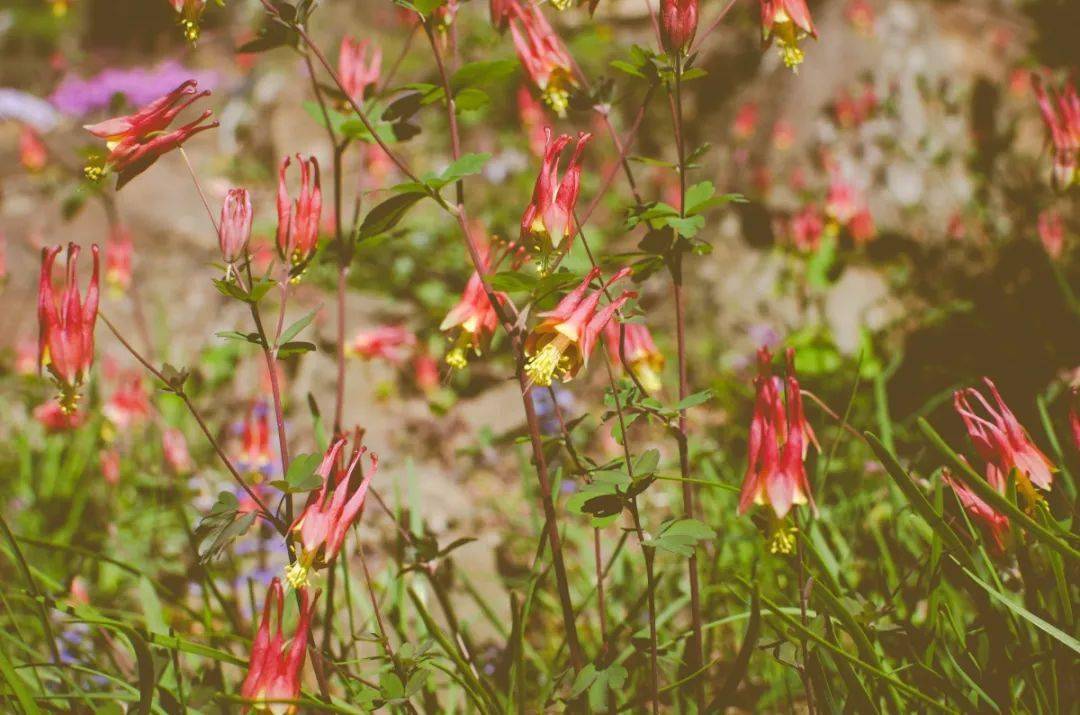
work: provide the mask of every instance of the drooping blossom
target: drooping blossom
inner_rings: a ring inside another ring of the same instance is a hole
[[[1040,240],[1046,252],[1050,258],[1056,260],[1061,257],[1064,247],[1065,229],[1063,217],[1059,212],[1047,210],[1040,213],[1037,220],[1037,229]]]
[[[103,414],[119,432],[124,432],[147,419],[151,412],[151,407],[141,374],[136,372],[119,375],[116,388],[105,403],[102,409]]]
[[[876,225],[869,209],[864,206],[858,210],[848,223],[847,228],[853,242],[858,246],[864,245],[872,240],[877,235]]]
[[[662,387],[661,376],[666,359],[656,346],[648,328],[643,323],[620,323],[616,320],[611,320],[604,326],[604,337],[609,361],[616,372],[622,369],[624,356],[629,368],[645,390],[651,393],[659,391]],[[620,350],[620,334],[622,338],[622,350]]]
[[[489,0],[489,11],[490,21],[494,29],[502,33],[508,28],[510,20],[516,10],[517,0]]]
[[[630,269],[625,268],[616,273],[607,283],[591,291],[590,284],[601,276],[600,268],[595,268],[585,276],[579,286],[566,295],[553,310],[538,313],[542,320],[528,335],[525,345],[527,359],[525,371],[531,383],[541,386],[549,386],[555,378],[564,382],[573,378],[585,367],[601,331],[625,302],[637,294],[627,290],[604,308],[599,307],[605,288],[630,274]]]
[[[169,427],[162,432],[162,450],[166,463],[175,474],[182,475],[190,472],[193,465],[186,439],[182,431],[174,427]]]
[[[547,137],[545,127],[545,114],[542,106],[525,84],[520,84],[516,93],[518,116],[528,142],[529,148],[536,157],[543,157],[547,142]]]
[[[366,360],[377,359],[383,359],[397,366],[406,360],[410,351],[416,343],[415,335],[402,325],[383,325],[370,329],[361,331],[356,334],[349,346],[350,353]]]
[[[1051,489],[1055,466],[1033,442],[1026,431],[1006,404],[992,381],[984,376],[983,381],[990,391],[997,406],[992,406],[976,388],[967,388],[954,392],[954,406],[964,423],[970,440],[981,458],[986,462],[986,479],[998,492],[1004,492],[1008,476],[1015,468],[1023,484],[1029,483],[1043,490]],[[986,417],[980,415],[972,406],[972,399],[982,407]]]
[[[30,172],[39,172],[46,166],[48,159],[48,152],[41,138],[33,128],[24,125],[20,130],[19,139],[19,152],[20,162],[24,169]]]
[[[560,179],[558,172],[562,151],[573,138],[565,134],[553,139],[550,128],[545,128],[546,146],[542,164],[535,183],[532,197],[522,216],[520,227],[521,245],[537,247],[544,259],[553,254],[563,254],[570,249],[570,241],[574,234],[574,210],[579,196],[582,157],[585,146],[591,138],[591,134],[582,132],[578,134],[575,147],[565,172]]]
[[[298,553],[296,560],[287,573],[286,578],[291,585],[298,588],[307,584],[309,571],[331,565],[341,549],[346,533],[360,515],[370,483],[377,470],[378,459],[373,453],[369,455],[370,467],[359,476],[359,483],[353,484],[353,477],[367,449],[359,443],[358,437],[348,460],[342,451],[348,440],[341,436],[331,445],[315,473],[324,482],[318,492],[312,492],[303,510],[290,527]]]
[[[824,223],[818,208],[812,204],[806,206],[790,218],[789,229],[792,242],[798,250],[806,252],[816,251],[820,244],[824,229]]]
[[[845,226],[849,223],[859,210],[861,202],[859,195],[853,185],[841,179],[835,178],[830,183],[826,199],[825,212],[827,216],[841,226]]]
[[[219,224],[219,246],[224,260],[230,267],[243,256],[250,239],[253,216],[252,205],[248,191],[243,188],[233,188],[228,190],[221,209]]]
[[[781,119],[774,124],[771,137],[773,147],[776,151],[781,152],[786,151],[794,145],[796,136],[796,131],[794,125],[787,120]]]
[[[810,443],[821,451],[813,431],[805,418],[799,383],[795,371],[793,350],[788,349],[786,380],[772,374],[772,355],[766,347],[758,351],[758,375],[755,380],[756,398],[749,434],[748,463],[738,508],[740,514],[744,513],[754,504],[770,506],[778,519],[783,519],[794,505],[807,504],[814,505],[804,463]],[[778,550],[787,552],[786,544],[778,544]]]
[[[79,290],[76,273],[79,247],[70,242],[67,251],[66,284],[62,294],[57,294],[53,284],[53,264],[63,247],[43,248],[38,297],[38,319],[39,325],[38,358],[39,370],[47,368],[60,391],[59,402],[61,409],[67,413],[73,412],[79,399],[79,391],[86,379],[93,361],[94,345],[94,330],[97,317],[99,297],[99,253],[96,245],[92,245],[93,271],[83,300]]]
[[[1077,180],[1080,161],[1080,98],[1071,79],[1067,80],[1059,93],[1048,92],[1044,87],[1042,78],[1037,74],[1032,74],[1032,83],[1038,102],[1041,115],[1049,133],[1053,149],[1053,185],[1060,191],[1065,191]]]
[[[105,282],[112,296],[123,296],[130,287],[132,278],[132,264],[134,245],[130,232],[124,226],[117,224],[110,231],[105,247],[105,268],[104,272]]]
[[[299,699],[301,689],[301,671],[306,657],[307,643],[315,602],[310,598],[306,589],[299,589],[299,617],[293,636],[286,645],[282,622],[284,603],[284,592],[279,578],[274,578],[269,587],[264,603],[261,620],[252,645],[247,674],[240,691],[242,697],[253,702],[243,708],[245,713],[250,710],[277,715],[290,715],[298,710],[296,705],[276,701]]]
[[[319,167],[315,156],[304,160],[298,153],[296,157],[300,170],[300,191],[296,201],[291,203],[286,180],[286,172],[291,163],[291,157],[286,157],[280,167],[277,200],[278,226],[276,238],[279,254],[285,260],[290,261],[295,270],[300,269],[311,259],[317,247],[319,226],[322,210],[322,200]]]
[[[698,0],[661,0],[659,10],[659,22],[661,43],[664,50],[673,55],[688,51],[696,33],[698,21],[699,4]]]
[[[470,277],[459,301],[446,315],[439,327],[440,331],[447,332],[457,331],[453,348],[447,353],[446,360],[447,364],[456,369],[463,369],[467,366],[469,349],[479,357],[487,348],[499,322],[497,311],[488,298],[480,274],[474,271]],[[488,257],[486,250],[482,256],[482,267],[486,272],[489,268]],[[506,298],[505,294],[495,293],[496,299],[503,302]]]
[[[84,424],[88,416],[85,410],[74,409],[66,412],[56,401],[51,400],[36,407],[33,411],[33,418],[42,425],[48,433],[58,433],[73,430]]]
[[[114,486],[119,482],[120,476],[120,452],[114,447],[101,450],[99,454],[99,465],[102,475],[107,483]]]
[[[199,22],[207,4],[207,0],[168,0],[180,17],[180,23],[185,37],[189,42],[194,43],[198,40],[200,33]]]
[[[380,77],[382,57],[382,49],[377,44],[372,48],[368,39],[358,41],[346,34],[342,39],[339,52],[338,65],[338,75],[348,96],[358,103],[362,103],[367,89],[376,85]]]
[[[993,541],[995,551],[1000,554],[1005,551],[1010,528],[1008,517],[995,510],[961,481],[953,476],[949,470],[945,468],[942,472],[942,478],[955,493],[965,511],[988,533]]]
[[[413,379],[416,386],[424,393],[430,393],[438,389],[440,384],[440,379],[438,362],[426,350],[418,353],[414,356],[413,363]]]
[[[210,94],[209,90],[197,91],[196,80],[187,80],[171,92],[153,101],[130,115],[117,117],[83,127],[92,134],[106,141],[108,154],[93,161],[84,171],[91,181],[101,180],[108,173],[118,173],[117,186],[118,190],[136,176],[146,170],[164,154],[180,146],[193,135],[218,126],[217,120],[203,124],[212,114],[211,110],[206,110],[194,120],[168,132],[169,125],[178,114],[195,101]]]
[[[817,33],[805,0],[761,0],[761,20],[763,41],[767,45],[775,40],[785,66],[795,71],[804,59],[804,52],[799,46],[799,42],[809,36],[817,38]]]
[[[273,468],[273,461],[270,442],[270,408],[264,400],[256,400],[251,406],[240,427],[241,452],[236,461],[237,468],[242,472],[254,477],[257,483],[270,474]]]
[[[513,43],[519,60],[527,75],[547,105],[560,117],[565,116],[571,91],[577,86],[571,58],[563,42],[545,18],[539,6],[530,0],[525,6],[515,3],[511,12],[510,27]]]

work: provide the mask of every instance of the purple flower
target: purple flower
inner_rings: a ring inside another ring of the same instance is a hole
[[[96,75],[85,79],[69,74],[62,80],[49,99],[57,109],[66,114],[76,117],[81,117],[110,106],[115,95],[123,95],[132,106],[143,106],[169,91],[188,79],[193,79],[207,89],[214,89],[219,82],[219,74],[213,71],[202,72],[190,70],[175,60],[167,60],[151,68],[138,67],[127,69],[107,68]]]

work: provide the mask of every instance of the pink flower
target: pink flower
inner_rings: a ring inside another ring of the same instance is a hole
[[[357,333],[349,347],[352,354],[367,360],[379,358],[396,365],[401,364],[408,356],[409,352],[416,342],[415,335],[402,325],[383,325],[375,328]]]
[[[570,241],[575,233],[573,219],[580,188],[581,164],[583,151],[592,135],[584,132],[578,134],[576,144],[565,172],[560,180],[558,173],[562,151],[573,138],[564,134],[553,140],[550,128],[545,128],[546,146],[542,164],[535,183],[532,197],[522,216],[520,227],[521,244],[528,246],[537,246],[545,259],[553,253],[562,254],[570,249]]]
[[[999,493],[1004,491],[1008,474],[1015,468],[1023,480],[1047,491],[1051,488],[1055,466],[1032,441],[1028,434],[1005,403],[991,379],[983,377],[983,381],[989,389],[996,404],[996,409],[973,387],[954,392],[954,406],[964,423],[971,441],[979,455],[987,462],[986,479]],[[981,416],[972,407],[972,398],[982,405],[988,417]]]
[[[1032,82],[1042,116],[1053,145],[1053,184],[1060,191],[1066,191],[1078,178],[1077,166],[1080,161],[1080,99],[1071,80],[1066,81],[1059,94],[1048,92],[1044,89],[1042,78],[1036,74],[1032,74]]]
[[[774,125],[772,135],[772,140],[773,148],[778,151],[785,151],[791,148],[794,144],[796,136],[796,131],[794,125],[785,120],[779,120]]]
[[[525,8],[515,2],[511,8],[510,29],[517,56],[528,77],[551,109],[559,116],[564,116],[569,104],[570,92],[577,86],[572,61],[564,44],[547,21],[539,7],[530,0]]]
[[[342,38],[338,62],[338,74],[347,94],[358,103],[362,103],[367,89],[376,85],[380,76],[382,57],[381,47],[375,45],[368,56],[369,40],[358,41],[347,35]]]
[[[849,0],[845,8],[844,14],[846,19],[859,33],[867,37],[872,37],[874,33],[875,14],[872,5],[866,0]]]
[[[818,209],[812,205],[807,205],[790,219],[789,229],[793,243],[799,250],[808,252],[814,251],[819,247],[824,230],[824,223]]]
[[[50,401],[40,405],[33,410],[33,416],[45,429],[49,433],[55,433],[64,432],[76,429],[86,421],[87,416],[86,412],[75,409],[66,412],[56,401]]]
[[[140,373],[134,372],[120,377],[118,386],[107,401],[102,410],[105,417],[122,433],[150,417],[151,407]]]
[[[179,429],[170,427],[162,431],[162,448],[165,460],[172,471],[177,474],[188,474],[192,468],[192,461],[184,434]]]
[[[804,415],[800,388],[794,368],[794,351],[789,349],[787,353],[788,370],[785,381],[772,374],[772,356],[767,348],[761,348],[758,353],[759,367],[755,384],[757,393],[750,431],[748,450],[748,466],[745,476],[738,509],[740,514],[745,513],[752,504],[767,504],[772,507],[778,519],[783,519],[794,505],[809,503],[814,506],[804,464],[808,448],[811,443],[820,450],[815,435]]]
[[[430,393],[438,389],[440,385],[440,379],[438,362],[427,352],[420,352],[413,358],[413,378],[416,385],[423,393]]]
[[[105,246],[105,281],[110,291],[113,296],[123,295],[130,288],[132,277],[132,262],[134,247],[130,232],[124,227],[116,224],[111,230]]]
[[[315,605],[305,588],[298,589],[300,599],[299,618],[295,631],[286,649],[282,624],[282,616],[284,605],[284,593],[279,579],[273,578],[265,599],[261,621],[252,644],[247,675],[241,687],[241,696],[255,702],[244,707],[244,713],[252,708],[277,715],[296,713],[296,705],[270,702],[277,700],[293,700],[299,698],[301,690],[300,677],[305,659],[311,620]],[[276,620],[271,633],[271,617]]]
[[[103,159],[88,166],[85,171],[88,178],[96,182],[112,171],[118,173],[117,190],[147,169],[164,154],[180,146],[193,135],[218,126],[218,121],[202,124],[213,113],[207,109],[196,119],[171,131],[167,130],[173,119],[184,109],[200,98],[211,94],[208,90],[196,93],[196,80],[187,80],[170,93],[159,98],[130,115],[112,118],[84,128],[96,137],[106,140],[109,152]]]
[[[547,142],[547,137],[545,127],[545,117],[543,107],[524,84],[518,86],[516,96],[517,100],[518,116],[525,134],[528,140],[529,147],[533,154],[539,157],[543,157]]]
[[[661,43],[665,51],[672,55],[688,51],[696,33],[698,21],[699,4],[698,0],[661,0],[659,10],[659,19]]]
[[[852,217],[847,226],[849,234],[856,245],[864,245],[876,236],[876,226],[872,215],[868,209],[863,207]]]
[[[101,469],[102,475],[107,483],[114,486],[119,482],[120,476],[120,453],[114,448],[100,450],[99,456],[99,465]]]
[[[315,474],[323,480],[322,488],[310,495],[307,504],[290,528],[299,551],[297,559],[287,573],[287,581],[296,588],[306,585],[309,571],[330,565],[339,553],[348,530],[360,515],[370,483],[377,470],[378,460],[374,454],[370,454],[370,467],[355,486],[351,484],[353,475],[367,450],[357,442],[346,466],[341,466],[345,456],[341,452],[347,441],[342,437],[335,440],[326,453]]]
[[[278,225],[277,230],[277,243],[279,254],[282,258],[291,262],[294,272],[301,270],[313,256],[317,247],[319,226],[322,209],[321,185],[318,163],[314,156],[304,160],[297,153],[296,158],[300,168],[300,194],[291,206],[286,181],[286,172],[292,159],[286,156],[280,167],[277,201]]]
[[[93,361],[94,347],[94,330],[97,316],[99,296],[99,262],[97,245],[92,245],[93,271],[83,301],[78,288],[76,270],[79,247],[70,242],[67,253],[66,285],[62,294],[57,296],[52,280],[53,263],[61,250],[60,246],[43,249],[39,282],[38,315],[39,328],[38,355],[39,370],[47,368],[60,391],[60,408],[67,413],[74,411],[79,398],[78,391],[86,379]]]
[[[616,371],[622,370],[622,359],[624,355],[627,364],[644,389],[651,393],[659,391],[662,387],[661,379],[665,358],[656,346],[649,330],[643,323],[620,323],[616,320],[611,320],[604,326],[604,336],[609,360]],[[620,352],[620,335],[622,335],[622,349]]]
[[[1038,234],[1044,248],[1049,257],[1055,260],[1060,259],[1064,248],[1065,229],[1063,217],[1057,211],[1044,211],[1039,214],[1037,221]]]
[[[525,351],[528,358],[525,368],[526,375],[533,384],[548,387],[556,376],[563,381],[571,380],[586,365],[600,332],[621,306],[637,294],[626,290],[616,299],[601,309],[599,305],[604,289],[631,272],[628,268],[621,269],[602,287],[589,291],[590,283],[600,277],[600,269],[594,268],[575,289],[566,295],[553,310],[539,313],[542,322],[533,329],[526,340]]]
[[[1070,389],[1069,406],[1069,415],[1070,431],[1075,449],[1080,453],[1080,387],[1074,386]]]
[[[990,536],[994,544],[994,550],[998,553],[1004,553],[1010,529],[1008,518],[995,510],[959,480],[955,478],[948,469],[943,469],[942,474],[943,480],[951,487],[963,507]]]
[[[270,436],[269,406],[262,400],[256,400],[247,413],[241,427],[241,453],[237,461],[237,467],[242,471],[257,477],[257,481],[271,472],[273,467],[273,458],[271,453]]]
[[[757,128],[759,117],[759,107],[757,103],[753,102],[746,102],[737,109],[734,122],[732,128],[732,133],[736,139],[744,141],[752,137]]]
[[[804,53],[799,47],[799,42],[807,36],[817,37],[817,33],[805,0],[760,0],[762,33],[763,39],[766,45],[775,40],[785,66],[796,71],[798,66],[804,59]]]
[[[460,300],[448,313],[439,326],[440,331],[458,331],[454,346],[447,354],[446,359],[447,364],[456,369],[464,369],[467,364],[467,353],[470,348],[478,357],[486,349],[499,323],[498,314],[486,294],[480,274],[474,271],[467,283]],[[485,252],[483,259],[483,269],[488,270],[488,257]],[[496,300],[506,301],[506,294],[496,293]]]
[[[221,209],[219,224],[219,246],[224,260],[230,266],[243,256],[250,239],[253,216],[253,212],[250,197],[248,191],[242,188],[231,188],[227,193]]]

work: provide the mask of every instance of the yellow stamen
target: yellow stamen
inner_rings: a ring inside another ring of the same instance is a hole
[[[550,0],[551,4],[555,8],[560,11],[566,10],[571,4],[572,0]]]
[[[185,39],[194,44],[198,39],[200,35],[200,29],[198,23],[193,20],[188,19],[181,22]]]
[[[468,364],[467,354],[465,349],[460,346],[456,346],[446,354],[445,362],[452,368],[460,370],[465,368]]]
[[[771,537],[769,545],[770,553],[775,554],[791,554],[795,549],[797,528],[793,527],[784,527],[780,526],[776,528]]]
[[[559,86],[554,86],[550,85],[542,91],[542,98],[547,105],[555,112],[558,117],[564,118],[569,104],[569,92]]]
[[[301,549],[300,557],[285,570],[285,577],[287,582],[292,588],[297,589],[305,587],[309,584],[309,577],[311,564],[314,560],[314,553]]]
[[[525,368],[526,374],[533,384],[546,387],[551,385],[553,377],[560,371],[565,373],[568,367],[568,361],[563,353],[569,345],[571,340],[564,335],[560,334],[546,344],[527,361]]]
[[[662,382],[659,373],[648,360],[641,360],[630,363],[631,369],[641,384],[647,391],[651,393],[659,391],[662,387]]]

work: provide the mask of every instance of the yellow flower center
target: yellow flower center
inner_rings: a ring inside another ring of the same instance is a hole
[[[658,371],[647,358],[640,360],[631,362],[630,367],[640,383],[647,391],[651,393],[659,391],[662,387],[662,382]]]
[[[794,527],[788,527],[778,526],[774,531],[770,539],[769,546],[770,553],[775,554],[789,554],[793,552],[796,544],[796,537],[797,529]]]
[[[451,368],[460,370],[465,368],[468,364],[467,353],[465,349],[459,345],[450,350],[446,356],[445,361]]]
[[[309,584],[309,577],[311,569],[311,565],[315,558],[315,553],[306,551],[301,547],[301,554],[285,571],[285,577],[286,581],[292,588],[297,589],[305,587]]]
[[[569,360],[564,353],[571,341],[567,336],[560,334],[546,344],[536,353],[530,357],[525,367],[526,374],[532,383],[536,385],[546,387],[551,385],[553,377],[559,372],[565,373],[569,368]]]

